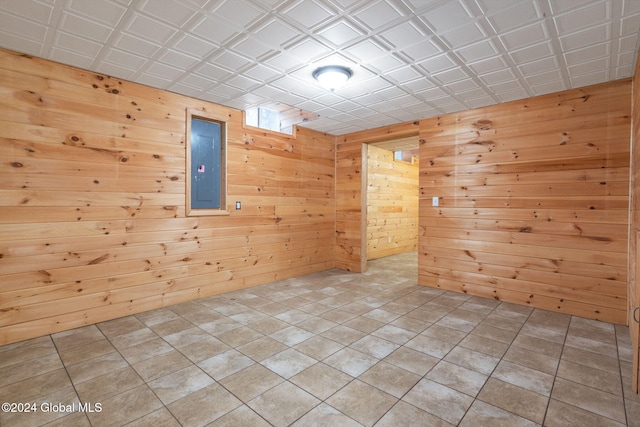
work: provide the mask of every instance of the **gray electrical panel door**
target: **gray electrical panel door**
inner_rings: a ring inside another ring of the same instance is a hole
[[[221,127],[219,123],[192,118],[191,127],[191,209],[220,209],[221,173]]]

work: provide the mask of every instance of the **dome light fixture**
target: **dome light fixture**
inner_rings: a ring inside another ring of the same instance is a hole
[[[346,84],[348,80],[352,77],[353,73],[350,69],[344,66],[336,65],[329,65],[317,68],[312,75],[321,85],[332,92]]]

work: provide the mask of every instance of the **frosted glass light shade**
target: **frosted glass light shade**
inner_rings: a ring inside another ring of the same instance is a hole
[[[324,87],[332,91],[344,86],[352,75],[352,71],[348,67],[331,65],[317,68],[313,73],[313,77]]]

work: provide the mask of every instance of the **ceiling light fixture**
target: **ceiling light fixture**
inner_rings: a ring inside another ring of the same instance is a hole
[[[343,86],[353,75],[352,71],[348,68],[344,66],[334,65],[329,65],[317,68],[312,75],[322,86],[332,91],[333,91]]]

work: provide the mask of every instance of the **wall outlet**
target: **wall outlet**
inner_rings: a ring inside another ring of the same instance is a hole
[[[388,236],[388,240],[387,238],[389,244],[392,243],[392,237],[390,236]]]
[[[241,203],[240,201],[236,201],[235,204],[236,211],[237,210],[241,210]]]
[[[436,207],[439,206],[439,197],[435,196],[433,197],[432,198],[432,206]]]

